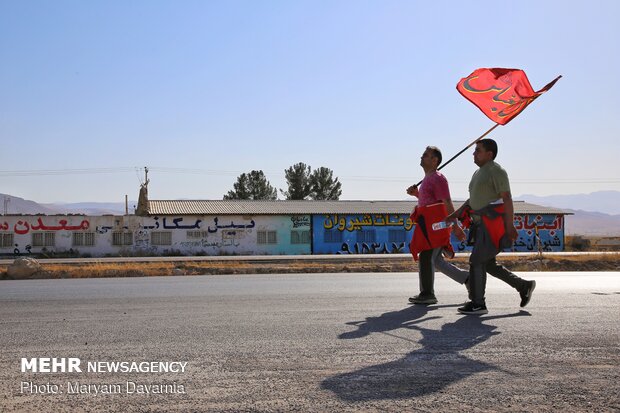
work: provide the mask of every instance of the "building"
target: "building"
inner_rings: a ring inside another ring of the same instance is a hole
[[[105,215],[97,216],[75,215],[0,215],[0,256],[33,254],[89,256],[95,257],[113,255],[274,255],[407,253],[414,226],[408,216],[417,203],[412,201],[233,201],[211,200],[148,200],[141,197],[142,202],[137,215]],[[515,225],[520,235],[514,246],[515,251],[564,251],[564,219],[566,211],[515,201]],[[453,237],[454,251],[464,251],[470,248]]]

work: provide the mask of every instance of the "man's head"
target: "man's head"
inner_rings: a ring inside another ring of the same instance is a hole
[[[422,156],[420,164],[425,171],[434,170],[441,164],[442,160],[442,156],[441,152],[438,147],[432,146],[428,146]]]
[[[497,144],[493,139],[483,139],[478,141],[474,153],[474,162],[477,166],[481,167],[488,162],[493,160],[496,158],[498,149]]]

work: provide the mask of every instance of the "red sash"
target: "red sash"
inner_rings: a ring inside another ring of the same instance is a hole
[[[504,217],[503,218],[504,210],[504,204],[491,204],[481,209],[474,212],[471,208],[467,208],[463,211],[463,215],[458,219],[461,219],[464,227],[469,228],[471,224],[471,214],[473,213],[481,216],[483,224],[493,244],[498,250],[502,250],[501,242],[502,238],[505,234]]]
[[[451,227],[437,230],[432,229],[433,224],[444,220],[448,214],[445,204],[443,202],[421,207],[417,205],[411,215],[411,219],[416,224],[410,246],[410,251],[417,262],[418,254],[422,251],[428,250],[440,247],[446,248],[452,252],[452,247],[450,242],[451,232]]]

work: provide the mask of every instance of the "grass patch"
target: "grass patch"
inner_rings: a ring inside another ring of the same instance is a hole
[[[311,258],[302,260],[270,261],[251,260],[225,261],[210,260],[200,261],[163,261],[124,263],[92,262],[80,264],[41,263],[42,270],[31,278],[98,278],[160,276],[239,274],[300,273],[318,273],[331,272],[336,273],[359,272],[418,272],[418,265],[409,257],[386,257],[371,259],[349,258],[328,260]],[[512,257],[499,255],[498,262],[513,271],[620,271],[620,254],[549,256],[538,257],[537,255]],[[468,257],[457,257],[451,261],[463,269],[468,269]],[[0,266],[1,277],[6,279],[6,266]]]

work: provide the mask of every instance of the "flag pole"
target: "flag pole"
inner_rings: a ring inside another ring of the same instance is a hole
[[[501,124],[497,123],[496,124],[479,137],[472,142],[451,158],[440,166],[437,170],[441,170],[442,168],[446,166],[455,159],[472,146],[481,140],[490,133]],[[415,186],[419,186],[422,182],[422,181],[418,182]]]
[[[463,78],[457,85],[457,90],[465,97],[471,101],[475,105],[482,110],[479,104],[469,98],[461,89],[462,83],[468,80],[481,71],[491,72],[495,76],[496,80],[501,75],[505,75],[509,76],[512,72],[517,72],[522,73],[522,77],[524,78],[526,84],[531,88],[524,72],[519,70],[511,69],[505,69],[498,68],[494,69],[478,69],[471,74],[468,78]],[[532,99],[523,106],[510,118],[503,124],[506,124],[532,102],[542,94],[550,89],[562,76],[561,74],[537,92],[534,92],[533,96],[526,98]],[[467,146],[438,168],[437,170],[440,170],[463,153],[466,150],[481,140],[495,129],[495,128],[501,124],[497,123],[482,135]],[[483,110],[486,115],[493,120],[493,119],[488,113]],[[419,186],[422,182],[422,180],[414,186]]]

